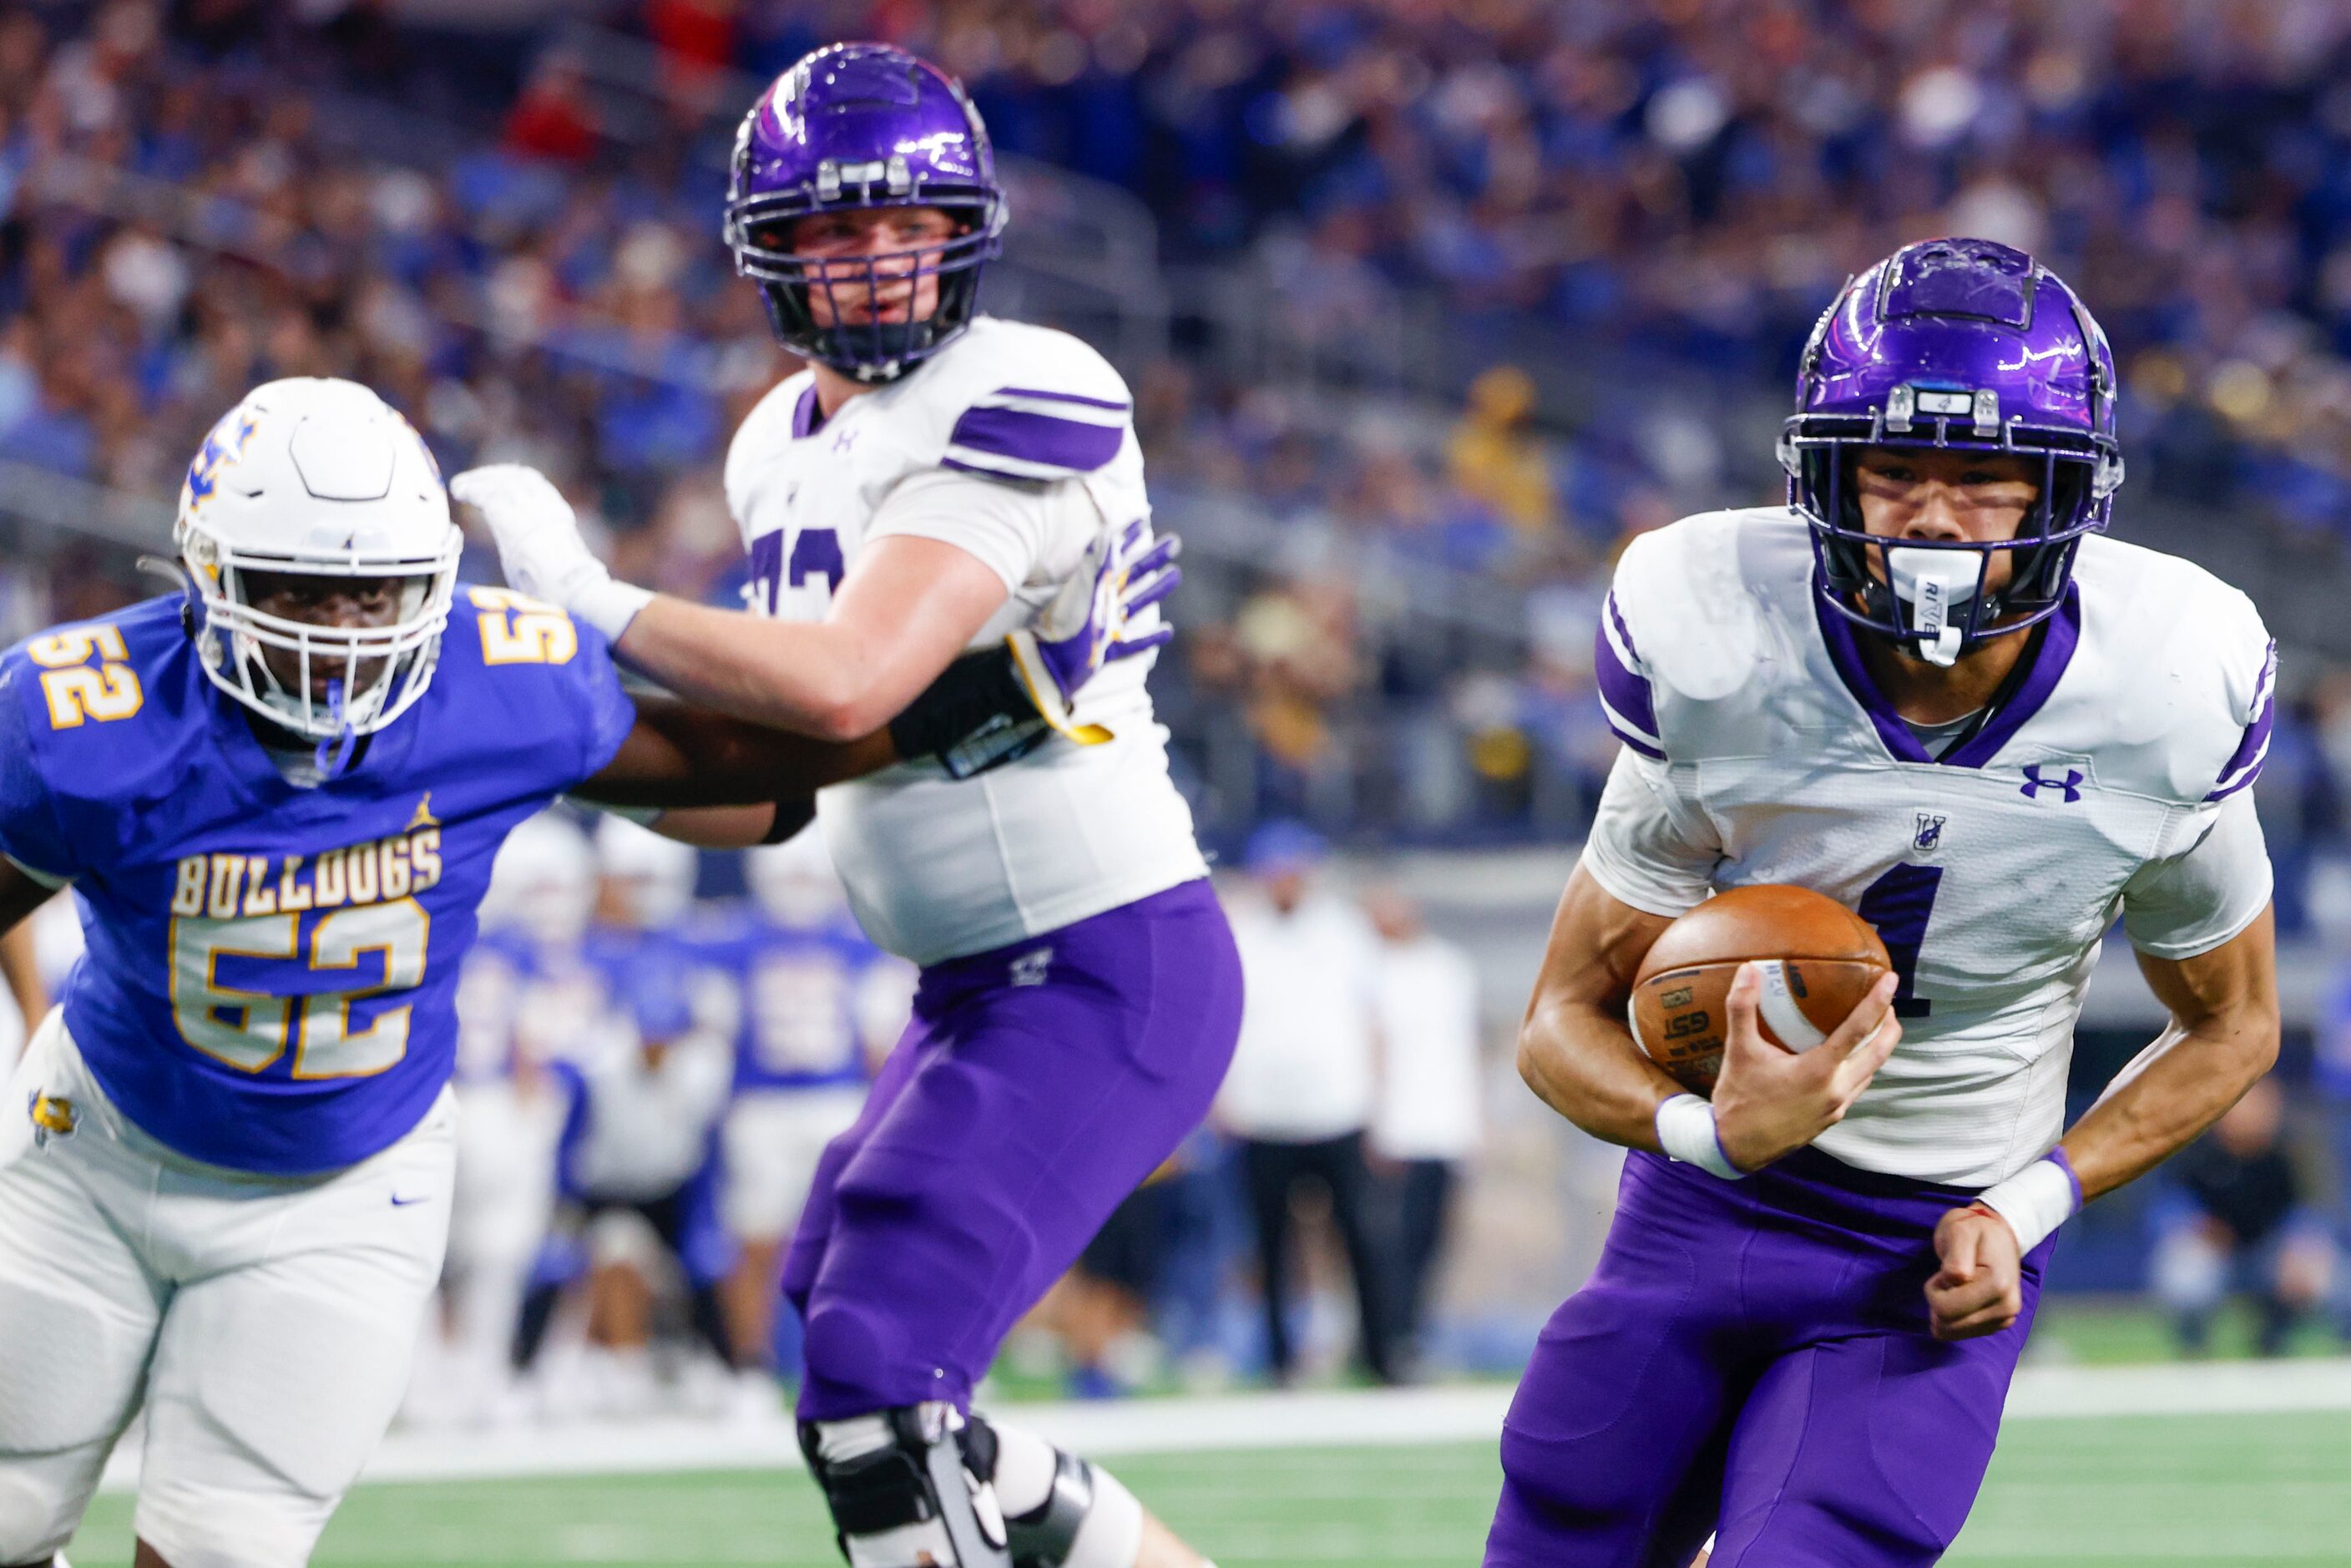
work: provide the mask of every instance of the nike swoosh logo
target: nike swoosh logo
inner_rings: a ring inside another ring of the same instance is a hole
[[[404,1198],[396,1193],[391,1195],[390,1200],[392,1207],[408,1207],[428,1201],[427,1197],[423,1196]]]

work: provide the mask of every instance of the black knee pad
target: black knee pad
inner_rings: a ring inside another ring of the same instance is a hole
[[[876,1411],[887,1428],[887,1445],[845,1459],[826,1459],[822,1453],[822,1427],[835,1423],[800,1422],[798,1433],[812,1475],[827,1500],[844,1557],[850,1556],[849,1541],[931,1522],[939,1526],[954,1553],[952,1568],[1012,1568],[1005,1523],[994,1500],[995,1441],[993,1433],[976,1421],[957,1425],[954,1409],[941,1402]]]

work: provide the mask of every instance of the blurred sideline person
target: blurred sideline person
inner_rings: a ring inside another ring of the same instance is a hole
[[[2212,1319],[2233,1290],[2248,1293],[2256,1309],[2255,1351],[2263,1357],[2283,1355],[2295,1323],[2326,1301],[2334,1254],[2322,1220],[2305,1206],[2302,1180],[2282,1135],[2285,1097],[2274,1078],[2264,1078],[2171,1163],[2166,1172],[2167,1200],[2158,1205],[2151,1281],[2185,1353],[2198,1356],[2209,1351]]]
[[[817,50],[780,76],[746,116],[733,161],[725,230],[738,270],[757,287],[778,340],[810,363],[757,404],[729,448],[725,488],[751,560],[750,614],[726,612],[617,582],[588,549],[568,503],[539,474],[509,465],[474,471],[455,483],[488,517],[508,579],[579,612],[664,687],[760,722],[824,737],[881,725],[951,664],[1010,643],[1029,690],[1048,705],[1064,685],[1047,626],[1111,663],[1047,731],[1010,726],[1008,761],[972,778],[960,752],[820,798],[824,835],[869,937],[924,967],[912,1028],[882,1071],[858,1123],[827,1149],[785,1265],[785,1288],[807,1323],[802,1445],[856,1568],[1048,1563],[1077,1568],[1187,1568],[1199,1561],[1104,1470],[969,1409],[972,1392],[1006,1333],[1205,1113],[1228,1061],[1239,1012],[1239,971],[1145,687],[1155,632],[1114,647],[1103,627],[1122,591],[1136,605],[1174,584],[1170,547],[1154,539],[1129,389],[1099,353],[1060,331],[976,315],[980,268],[998,250],[1008,211],[980,117],[951,78],[899,48],[862,42]]]
[[[1464,1170],[1477,1150],[1481,1119],[1480,1009],[1476,967],[1466,950],[1427,930],[1418,907],[1398,889],[1379,889],[1365,904],[1381,941],[1375,957],[1374,1020],[1383,1052],[1372,1138],[1388,1202],[1395,1278],[1390,1292],[1391,1335],[1399,1361],[1408,1365],[1426,1354],[1425,1333],[1431,1274],[1447,1241]]]
[[[1240,1040],[1217,1103],[1220,1124],[1239,1142],[1243,1176],[1256,1232],[1270,1370],[1277,1382],[1289,1383],[1296,1374],[1290,1315],[1293,1203],[1309,1185],[1326,1193],[1354,1287],[1358,1322],[1357,1354],[1374,1378],[1393,1382],[1388,1293],[1392,1270],[1380,1246],[1364,1145],[1374,1101],[1378,940],[1359,907],[1316,879],[1328,849],[1319,835],[1295,822],[1279,820],[1258,830],[1244,853],[1251,892],[1235,901],[1231,917],[1246,985]]]
[[[912,979],[902,961],[882,955],[856,926],[820,834],[804,832],[787,843],[750,851],[743,862],[751,899],[705,925],[699,944],[729,977],[736,1053],[733,1094],[723,1134],[726,1171],[723,1213],[740,1256],[727,1287],[729,1316],[741,1364],[771,1366],[797,1385],[801,1359],[797,1318],[777,1322],[781,1247],[799,1216],[825,1145],[853,1124],[865,1101],[872,1069],[905,1026]]]
[[[509,1409],[510,1348],[534,1260],[548,1233],[554,1205],[556,1146],[565,1114],[565,1099],[547,1073],[549,1061],[589,1031],[601,994],[584,960],[583,941],[597,894],[594,852],[585,833],[568,818],[551,810],[520,823],[498,852],[483,910],[484,936],[465,959],[457,991],[458,1037],[454,1081],[460,1111],[450,1236],[442,1282],[443,1354],[436,1367],[420,1367],[411,1405],[418,1419],[468,1423],[494,1418]]]
[[[735,1363],[718,1291],[733,1261],[718,1217],[718,1130],[733,1073],[732,1037],[717,1021],[696,1013],[695,958],[678,930],[691,904],[698,863],[696,851],[616,816],[606,816],[596,829],[600,919],[586,935],[586,956],[603,989],[599,1023],[550,1064],[568,1103],[557,1149],[558,1213],[517,1322],[513,1360],[518,1374],[533,1368],[565,1287],[588,1279],[595,1341],[609,1353],[610,1396],[618,1412],[650,1402],[653,1387],[648,1347],[653,1268],[674,1267],[683,1285],[691,1331],[718,1369],[731,1375]],[[604,1223],[606,1216],[634,1216],[659,1247],[649,1260],[630,1250],[627,1228]],[[689,1390],[726,1389],[706,1364],[685,1375]],[[764,1377],[743,1385],[743,1408],[758,1409]],[[702,1393],[705,1402],[731,1396]]]

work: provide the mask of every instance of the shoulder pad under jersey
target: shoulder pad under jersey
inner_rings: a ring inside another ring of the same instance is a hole
[[[936,465],[994,478],[1047,482],[1088,475],[1110,465],[1132,439],[1132,398],[1123,379],[1102,355],[1080,339],[1052,329],[983,317],[963,338],[938,355],[908,389]]]
[[[1735,697],[1755,678],[1767,652],[1784,641],[1790,618],[1810,614],[1810,554],[1802,527],[1778,507],[1701,513],[1638,537],[1625,549],[1602,610],[1595,647],[1595,673],[1604,712],[1612,729],[1637,753],[1659,760],[1687,760],[1693,710]]]

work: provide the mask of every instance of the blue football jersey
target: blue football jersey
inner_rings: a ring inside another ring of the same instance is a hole
[[[737,1043],[737,1089],[809,1088],[865,1081],[865,1070],[857,1010],[859,984],[882,955],[847,917],[816,930],[785,927],[755,912],[742,911],[721,934],[705,938],[740,989],[740,1020]]]
[[[692,988],[696,958],[685,942],[673,932],[599,924],[587,934],[584,956],[603,980],[608,1006],[632,1021],[640,1039],[646,1043],[668,1043],[691,1031],[695,1022]]]
[[[329,1170],[368,1157],[414,1126],[451,1076],[457,1039],[455,993],[496,852],[509,829],[611,761],[635,717],[598,632],[505,590],[460,586],[430,689],[413,709],[371,738],[350,769],[309,789],[287,781],[238,708],[201,671],[175,596],[147,601],[110,621],[52,631],[0,655],[0,851],[37,874],[72,882],[81,898],[88,950],[63,988],[66,1022],[99,1083],[136,1125],[192,1159],[273,1175]]]

